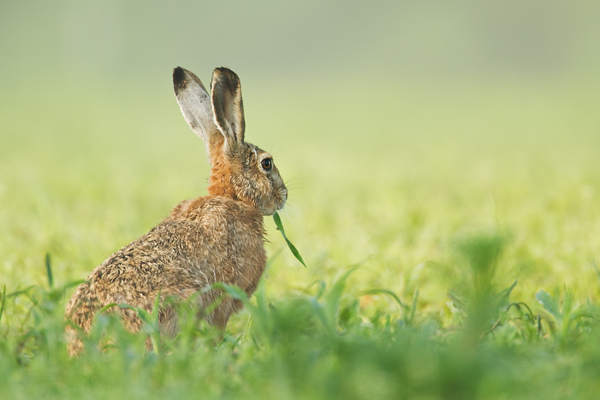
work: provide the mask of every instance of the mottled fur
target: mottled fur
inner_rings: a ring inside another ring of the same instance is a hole
[[[245,126],[240,82],[236,74],[225,68],[218,68],[213,72],[210,96],[200,81],[193,73],[178,67],[173,74],[175,93],[184,117],[190,126],[205,142],[211,167],[207,196],[184,201],[174,207],[169,216],[145,235],[113,254],[92,272],[85,283],[79,286],[67,304],[65,318],[88,333],[98,310],[110,303],[127,304],[150,311],[160,290],[162,300],[168,298],[185,299],[211,284],[221,282],[240,287],[250,296],[254,292],[265,267],[264,234],[263,215],[270,215],[283,206],[287,198],[287,190],[269,154],[255,146],[244,141]],[[242,305],[228,297],[207,318],[209,322],[223,330],[229,318]],[[162,332],[173,336],[177,331],[176,313],[170,306],[162,306],[159,315],[159,324]],[[133,310],[113,307],[111,311],[119,314],[130,331],[138,331],[142,324]],[[69,351],[73,355],[81,351],[82,345],[74,327],[67,325]],[[214,290],[198,297],[198,311],[210,304],[219,296]]]

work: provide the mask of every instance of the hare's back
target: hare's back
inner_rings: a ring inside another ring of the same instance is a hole
[[[196,254],[207,247],[206,238],[200,227],[185,221],[170,221],[159,225],[143,236],[113,254],[94,270],[88,278],[90,289],[100,297],[102,303],[115,302],[139,306],[141,301],[151,301],[160,289],[164,295],[172,295],[186,297],[186,293],[191,293],[208,284],[210,279],[201,272],[206,269],[207,260],[203,260]]]
[[[264,231],[261,214],[241,203],[228,198],[201,197],[181,204],[178,213],[172,215],[145,235],[111,255],[104,263],[95,269],[88,279],[98,292],[103,292],[109,297],[106,301],[136,305],[141,301],[151,301],[160,289],[164,296],[186,297],[212,283],[219,282],[236,285],[252,291],[263,271],[266,258],[263,243]]]

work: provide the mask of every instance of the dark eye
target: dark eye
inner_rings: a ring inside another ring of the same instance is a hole
[[[261,161],[261,165],[264,170],[269,171],[272,169],[272,159],[270,158],[266,158]]]

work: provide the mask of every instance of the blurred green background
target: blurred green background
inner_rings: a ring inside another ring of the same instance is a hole
[[[247,124],[247,140],[271,152],[291,191],[283,222],[309,266],[305,270],[284,250],[268,271],[267,290],[271,297],[303,288],[316,279],[329,279],[354,263],[365,262],[352,279],[354,290],[384,286],[404,297],[420,287],[419,310],[448,314],[446,291],[460,280],[453,244],[458,236],[480,231],[503,231],[511,238],[497,277],[502,288],[521,278],[514,295],[532,303],[537,289],[570,286],[580,298],[600,299],[594,263],[600,248],[600,162],[597,157],[600,143],[600,4],[596,1],[328,1],[221,1],[217,2],[81,1],[2,1],[0,5],[0,282],[14,288],[45,282],[44,256],[50,252],[58,282],[82,279],[107,256],[156,225],[178,201],[205,193],[208,170],[203,144],[186,126],[172,93],[171,71],[176,65],[192,70],[207,84],[214,66],[232,67],[242,79]],[[269,218],[269,255],[284,247]]]

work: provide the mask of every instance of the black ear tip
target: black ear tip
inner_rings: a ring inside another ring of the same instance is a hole
[[[186,70],[180,67],[176,67],[173,71],[173,83],[176,89],[177,88],[183,88],[187,84],[186,75]]]
[[[234,72],[230,69],[226,67],[219,67],[214,70],[214,75],[220,79],[226,79],[229,81],[235,82],[239,82],[239,78],[235,72]]]

